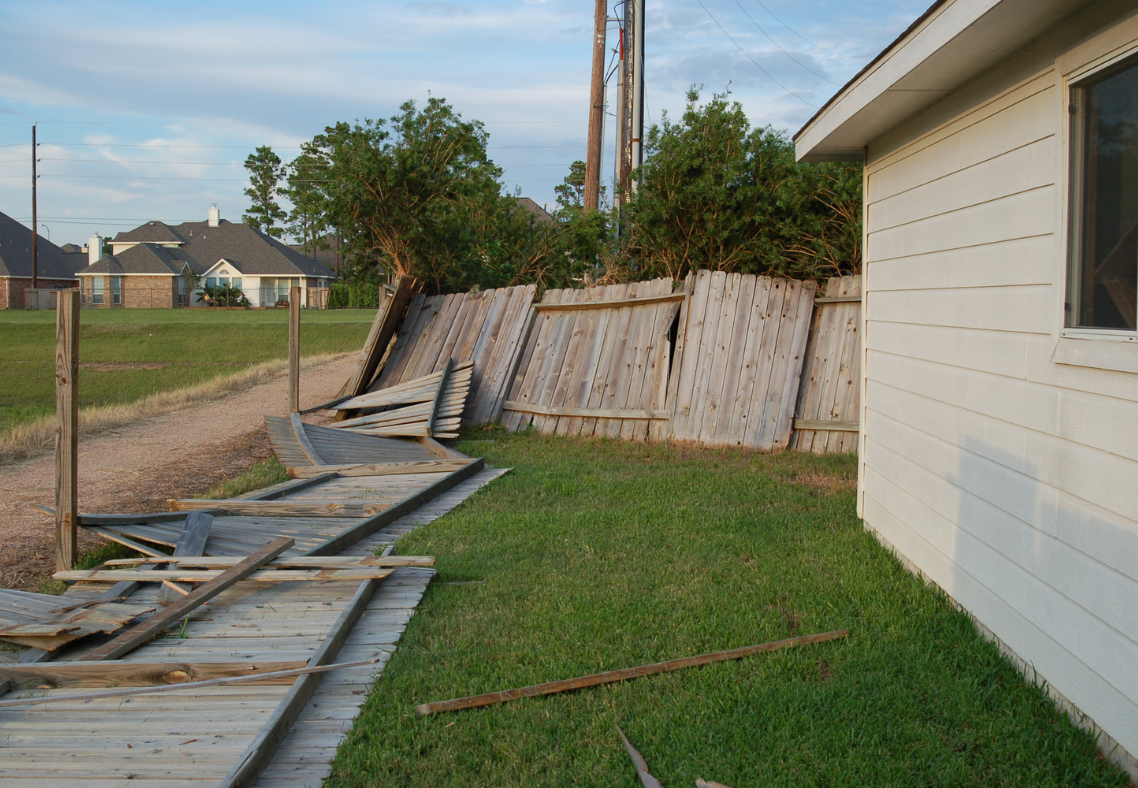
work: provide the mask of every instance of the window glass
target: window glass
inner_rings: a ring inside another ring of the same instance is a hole
[[[217,277],[206,277],[206,285],[209,287],[216,287],[218,283]]]
[[[1072,88],[1072,185],[1072,259],[1068,326],[1131,330],[1138,328],[1138,62],[1131,60],[1121,66],[1096,75]]]
[[[92,277],[92,304],[104,304],[104,278],[100,276],[96,277]]]
[[[116,276],[112,278],[112,282],[113,304],[121,304],[121,277]]]
[[[242,287],[242,277],[233,277],[231,281],[233,287],[239,289]]]

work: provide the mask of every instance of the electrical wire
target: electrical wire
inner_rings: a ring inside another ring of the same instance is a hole
[[[815,43],[805,38],[777,16],[760,0],[753,0],[780,24],[790,32],[811,46],[813,46],[820,50],[839,57],[854,59],[863,59],[872,55],[847,55],[830,50]]]
[[[716,25],[741,52],[769,79],[788,93],[796,98],[803,103],[815,109],[819,108],[818,107],[791,90],[776,79],[746,52],[743,48],[730,34],[714,16],[703,2],[703,0],[696,0]]]
[[[796,58],[775,41],[753,18],[741,3],[737,0],[735,0],[736,4],[743,12],[747,17],[763,34],[773,44],[784,54],[795,63],[813,75],[836,87],[841,86],[820,74],[819,74],[807,66]]]

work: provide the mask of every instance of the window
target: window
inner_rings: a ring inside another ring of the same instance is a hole
[[[242,286],[242,277],[233,277],[231,281],[233,288],[240,289]]]
[[[206,286],[212,288],[216,287],[218,283],[218,279],[215,277],[206,277]]]
[[[178,296],[178,305],[182,306],[186,304],[187,300],[186,295],[186,279],[184,275],[177,276]]]
[[[112,303],[119,306],[122,302],[121,297],[121,277],[116,276],[111,277],[112,283]]]
[[[1071,86],[1071,160],[1070,263],[1066,324],[1068,328],[1086,328],[1133,332],[1138,331],[1138,58],[1132,58],[1116,66],[1094,74]]]
[[[100,276],[91,278],[92,286],[92,305],[100,305],[104,304],[104,278]]]

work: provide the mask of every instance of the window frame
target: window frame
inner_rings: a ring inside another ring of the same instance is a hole
[[[122,276],[112,276],[111,279],[112,301],[112,305],[122,305]]]
[[[104,277],[100,276],[92,277],[92,305],[103,305],[105,298],[105,284]]]
[[[1056,218],[1060,235],[1056,245],[1058,276],[1056,315],[1058,335],[1051,359],[1052,363],[1098,369],[1138,373],[1138,333],[1124,329],[1071,327],[1074,304],[1071,282],[1076,262],[1072,252],[1080,240],[1071,217],[1078,204],[1071,199],[1077,185],[1072,166],[1075,159],[1072,136],[1072,89],[1101,72],[1114,68],[1130,59],[1138,57],[1138,15],[1134,15],[1106,27],[1058,56],[1055,62],[1059,104],[1056,108],[1056,131],[1062,141],[1057,174],[1062,185]]]

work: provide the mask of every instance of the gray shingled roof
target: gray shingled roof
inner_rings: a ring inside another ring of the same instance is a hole
[[[207,222],[187,222],[172,227],[160,222],[152,222],[125,233],[120,233],[113,239],[112,244],[133,241],[159,243],[182,242],[176,253],[178,258],[187,260],[196,273],[202,274],[224,258],[247,276],[300,276],[334,278],[333,272],[320,262],[308,257],[248,225],[222,220],[218,227],[210,227]],[[126,252],[116,256],[121,260]]]
[[[186,261],[177,257],[177,251],[154,244],[138,244],[114,256],[105,255],[98,261],[79,272],[80,275],[99,275],[156,274],[174,276],[179,275]]]
[[[32,278],[32,243],[33,235],[31,229],[0,212],[0,277]],[[64,256],[59,248],[41,236],[38,242],[38,258],[37,273],[39,277],[46,279],[73,279],[73,273],[64,262]]]

